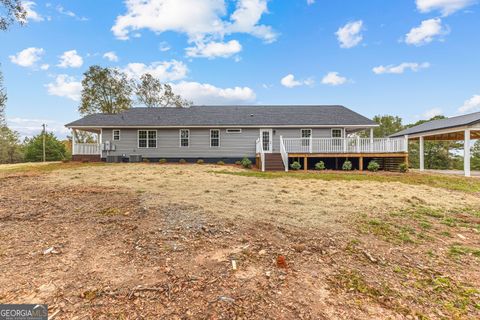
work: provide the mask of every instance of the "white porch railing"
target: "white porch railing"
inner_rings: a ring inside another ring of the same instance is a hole
[[[280,138],[281,142],[281,146],[283,142],[286,153],[368,153],[391,153],[408,152],[406,139],[402,138],[373,138],[363,138],[355,137],[353,138]]]
[[[75,143],[73,146],[73,155],[100,155],[100,145],[95,143]]]
[[[262,142],[262,139],[258,138],[256,141],[256,154],[259,154],[260,156],[261,167],[260,168],[262,172],[265,171],[265,154]]]
[[[288,158],[288,154],[285,148],[284,140],[283,139],[281,135],[280,137],[280,152],[285,169],[285,171],[289,172],[288,171],[288,163],[289,159]]]

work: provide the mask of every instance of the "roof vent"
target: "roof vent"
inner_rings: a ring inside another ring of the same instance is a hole
[[[255,114],[250,114],[250,117],[253,117],[254,115]]]

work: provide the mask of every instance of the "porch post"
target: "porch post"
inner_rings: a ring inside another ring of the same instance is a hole
[[[470,157],[470,136],[471,132],[470,129],[466,129],[464,133],[464,172],[466,177],[470,177],[471,176]]]
[[[420,136],[419,145],[419,157],[420,167],[420,171],[424,171],[425,170],[424,163],[424,137],[422,136]]]
[[[306,157],[304,157],[304,171],[307,171],[308,169],[308,158]]]
[[[373,152],[373,148],[374,136],[374,129],[372,128],[370,128],[370,152]]]
[[[360,156],[359,161],[359,171],[363,171],[363,156]]]

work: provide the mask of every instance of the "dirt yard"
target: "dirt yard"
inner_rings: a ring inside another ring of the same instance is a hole
[[[377,174],[373,176],[352,174],[327,179],[323,173],[253,176],[248,171],[232,166],[153,164],[53,164],[40,166],[0,166],[0,303],[47,303],[55,319],[471,319],[480,318],[480,181],[457,177]]]

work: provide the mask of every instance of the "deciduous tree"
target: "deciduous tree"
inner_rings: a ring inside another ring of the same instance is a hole
[[[27,13],[20,0],[0,0],[0,30],[7,30],[11,24],[15,23],[24,24],[26,20]]]
[[[162,84],[158,79],[154,77],[150,74],[146,73],[141,76],[140,81],[136,84],[135,89],[135,93],[137,97],[138,102],[147,106],[148,107],[187,107],[192,104],[180,96],[174,93],[172,87],[168,84]]]
[[[131,96],[133,91],[133,86],[131,82],[124,73],[117,69],[111,68],[104,68],[96,65],[91,67],[84,74],[84,78],[82,82],[81,103],[78,109],[82,115],[101,113],[114,114],[125,110],[131,108],[132,104]]]

